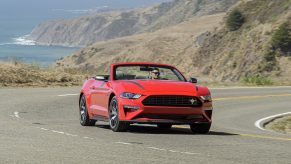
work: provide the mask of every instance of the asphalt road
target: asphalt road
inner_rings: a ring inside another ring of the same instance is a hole
[[[0,89],[0,163],[93,163],[186,163],[279,163],[291,163],[291,136],[262,130],[254,126],[255,121],[268,116],[291,111],[291,87],[281,87],[279,88],[251,88],[211,89],[214,101],[213,125],[209,134],[205,135],[192,134],[187,126],[181,126],[166,130],[160,130],[152,126],[132,126],[126,133],[115,133],[111,131],[106,123],[99,122],[93,127],[83,127],[79,125],[78,102],[78,95],[57,96],[65,94],[75,94],[79,92],[79,88],[38,88],[16,89]]]

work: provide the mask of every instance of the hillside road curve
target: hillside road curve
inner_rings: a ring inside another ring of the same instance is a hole
[[[119,133],[112,132],[106,122],[98,122],[92,127],[83,127],[79,124],[78,101],[79,86],[69,88],[0,88],[0,163],[30,163],[112,163],[164,163],[168,164],[175,163],[246,163],[265,164],[270,163],[291,164],[291,135],[277,133],[260,129],[254,125],[256,121],[266,117],[282,113],[291,112],[291,87],[271,87],[211,88],[214,106],[213,122],[210,133],[205,135],[192,134],[188,126],[176,126],[168,130],[160,130],[154,126],[138,125],[131,126],[127,132]]]

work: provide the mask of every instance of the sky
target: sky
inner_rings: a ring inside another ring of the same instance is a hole
[[[10,10],[21,9],[24,11],[33,9],[35,10],[52,9],[56,8],[69,9],[87,9],[92,7],[101,6],[107,5],[113,8],[124,8],[140,6],[148,6],[152,4],[158,3],[166,1],[170,1],[168,0],[0,0],[0,8],[6,10]]]
[[[0,41],[6,38],[10,38],[29,33],[36,25],[44,21],[54,19],[62,19],[80,16],[89,13],[81,13],[84,11],[91,9],[95,9],[101,7],[107,6],[111,9],[130,8],[147,6],[171,0],[0,0]]]
[[[98,7],[108,6],[110,8],[131,8],[136,7],[147,6],[171,0],[0,0],[0,15],[2,19],[6,16],[10,19],[16,19],[20,17],[33,19],[42,17],[42,15],[49,18],[50,14],[53,19],[55,17],[56,11],[65,11],[63,12],[81,10],[94,9]],[[67,17],[66,13],[62,13],[64,17]]]

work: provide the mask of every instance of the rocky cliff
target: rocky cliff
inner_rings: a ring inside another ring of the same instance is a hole
[[[177,25],[146,33],[95,43],[61,60],[57,61],[57,65],[63,67],[75,67],[94,74],[108,72],[109,66],[112,62],[131,61],[151,61],[176,65],[179,68],[188,76],[197,76],[208,81],[237,82],[242,82],[260,84],[290,84],[291,78],[291,52],[283,52],[279,49],[275,50],[272,44],[272,40],[280,27],[284,24],[288,25],[289,32],[283,37],[290,41],[291,4],[289,0],[246,0],[240,2],[225,13],[206,16],[194,17]],[[229,29],[226,25],[227,20],[234,9],[239,11],[244,16],[244,22],[241,27],[233,31]],[[151,27],[159,27],[157,24]]]
[[[147,8],[142,8],[123,11],[110,12],[81,17],[67,20],[54,20],[41,23],[36,27],[32,31],[28,38],[34,40],[39,44],[50,45],[75,46],[85,46],[96,42],[127,36],[144,32],[155,31],[162,28],[178,24],[191,18],[200,16],[213,14],[225,11],[231,6],[239,0],[176,0],[171,2],[166,2],[156,6]]]

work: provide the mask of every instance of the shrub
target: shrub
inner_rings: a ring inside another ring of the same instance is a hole
[[[271,62],[276,60],[275,56],[275,52],[274,51],[271,51],[267,52],[265,55],[264,53],[264,58],[267,62]]]
[[[266,77],[259,75],[249,75],[251,76],[246,76],[243,80],[244,83],[256,85],[271,85],[274,83],[271,80]]]
[[[245,21],[245,19],[241,12],[238,10],[233,10],[229,15],[226,21],[227,28],[231,31],[233,31],[237,30],[242,26]]]
[[[287,23],[283,23],[283,24],[279,26],[279,27],[274,33],[271,39],[273,49],[275,50],[279,50],[278,49],[284,53],[289,54],[290,54],[291,48],[291,28],[289,24]]]

